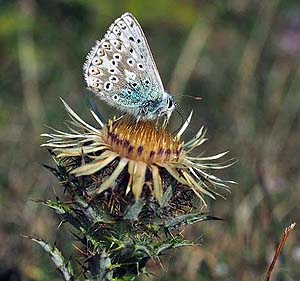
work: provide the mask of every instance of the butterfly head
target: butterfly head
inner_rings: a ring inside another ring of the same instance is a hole
[[[173,97],[169,94],[165,92],[164,92],[161,99],[157,100],[152,100],[145,102],[139,112],[138,117],[143,120],[154,120],[160,117],[161,117],[165,116],[168,121],[172,113],[175,108],[175,102]]]
[[[165,92],[164,95],[163,102],[164,100],[164,106],[161,112],[161,114],[166,116],[168,122],[174,109],[176,104],[174,99],[173,96]]]

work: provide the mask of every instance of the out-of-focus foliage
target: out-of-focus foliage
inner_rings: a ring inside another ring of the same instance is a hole
[[[57,231],[57,217],[31,199],[45,199],[53,196],[53,188],[58,186],[56,180],[39,164],[47,161],[48,156],[38,145],[43,142],[38,135],[48,129],[42,126],[46,124],[56,127],[66,118],[58,97],[63,97],[78,112],[87,113],[86,92],[81,70],[86,54],[96,39],[100,39],[112,21],[126,11],[132,12],[139,20],[145,31],[166,88],[173,93],[186,113],[193,108],[195,112],[193,120],[195,131],[201,123],[208,127],[210,141],[206,151],[220,152],[228,149],[240,161],[223,176],[239,182],[227,199],[209,202],[211,214],[225,218],[224,222],[211,222],[191,229],[185,234],[196,239],[204,232],[203,247],[176,251],[162,261],[164,269],[154,263],[149,263],[148,268],[156,273],[152,280],[262,280],[282,230],[293,221],[299,221],[300,175],[299,171],[300,125],[299,121],[300,111],[300,5],[298,0],[268,0],[194,1],[166,0],[160,1],[62,0],[47,1],[35,0],[1,1],[0,3],[0,247],[0,280],[9,280],[9,276],[21,276],[25,280],[54,280],[58,275],[53,270],[48,257],[36,246],[22,238],[22,234],[36,235],[57,243],[67,257],[74,250],[64,225]],[[300,259],[299,230],[295,232],[289,239],[274,275],[274,280],[298,280],[300,275],[299,266]],[[95,99],[89,93],[89,98],[95,100],[104,116],[111,116],[111,109]],[[173,122],[174,129],[179,126],[180,117],[177,113]],[[202,96],[201,101],[181,95]]]

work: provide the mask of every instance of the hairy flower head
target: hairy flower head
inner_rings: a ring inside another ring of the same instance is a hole
[[[50,139],[43,146],[49,147],[56,155],[56,157],[67,162],[71,159],[81,159],[74,164],[69,165],[71,174],[77,177],[84,176],[95,176],[106,168],[111,167],[105,176],[101,177],[95,187],[94,194],[100,194],[110,188],[117,188],[116,183],[121,174],[128,173],[126,194],[132,192],[136,201],[140,198],[144,188],[149,190],[160,203],[166,186],[163,177],[167,176],[179,184],[191,188],[204,204],[203,194],[214,198],[217,193],[217,186],[227,190],[229,189],[227,185],[231,181],[224,181],[208,172],[208,170],[214,170],[224,168],[232,165],[232,161],[220,163],[215,163],[228,152],[208,157],[192,156],[193,150],[205,142],[205,131],[202,126],[193,138],[185,143],[180,138],[191,121],[192,113],[176,135],[158,127],[151,121],[136,121],[126,117],[110,120],[105,125],[93,111],[91,112],[101,128],[95,128],[81,119],[67,104],[63,102],[67,111],[73,122],[71,132],[67,133],[57,130],[52,134],[42,134]]]

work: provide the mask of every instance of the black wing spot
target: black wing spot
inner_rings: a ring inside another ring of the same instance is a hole
[[[121,55],[117,53],[116,54],[115,53],[113,57],[115,58],[113,59],[120,60],[121,59]]]
[[[99,48],[97,52],[97,55],[100,56],[104,56],[105,54],[105,52],[101,49]]]
[[[96,75],[100,73],[100,71],[97,67],[93,66],[91,66],[89,70],[89,74],[94,75]]]
[[[117,82],[118,82],[118,78],[115,76],[110,76],[109,80],[114,83]]]
[[[128,65],[132,66],[134,64],[134,60],[130,58],[130,59],[127,60]]]
[[[95,57],[92,62],[94,65],[98,65],[102,64],[103,61],[101,61],[103,60],[98,57]]]
[[[111,50],[111,45],[109,43],[105,42],[102,44],[102,48],[106,49],[107,50]]]
[[[106,90],[110,91],[112,88],[112,83],[110,82],[106,82],[104,86]]]

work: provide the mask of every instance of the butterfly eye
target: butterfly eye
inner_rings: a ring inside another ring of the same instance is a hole
[[[100,71],[97,67],[93,66],[92,65],[89,69],[89,74],[94,75],[96,75],[100,73]]]
[[[172,98],[170,96],[168,99],[168,106],[167,104],[168,109],[170,109],[174,107],[174,103]]]

